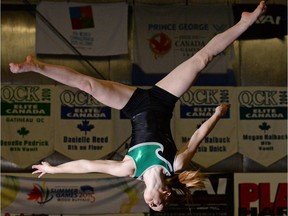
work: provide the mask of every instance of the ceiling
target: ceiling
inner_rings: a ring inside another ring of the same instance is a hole
[[[153,4],[174,4],[178,3],[193,4],[209,4],[213,3],[213,4],[217,3],[226,4],[256,4],[260,1],[258,0],[73,0],[73,2],[77,2],[98,3],[103,3],[124,2],[122,1],[127,2],[130,4],[138,3]],[[23,4],[26,2],[28,2],[32,4],[36,4],[42,1],[40,0],[2,0],[0,4]],[[287,5],[287,0],[268,0],[266,4],[276,4]],[[48,1],[57,2],[68,1],[70,0],[50,0]]]

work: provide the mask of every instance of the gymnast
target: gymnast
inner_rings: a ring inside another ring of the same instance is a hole
[[[171,200],[173,189],[179,189],[189,196],[189,187],[203,187],[204,175],[197,171],[185,170],[196,152],[199,145],[229,108],[230,104],[221,104],[215,110],[214,114],[197,129],[186,144],[179,150],[177,150],[170,131],[170,122],[175,104],[179,98],[191,87],[199,74],[213,58],[234,42],[239,36],[249,28],[266,9],[265,1],[261,1],[253,12],[243,12],[240,21],[222,33],[217,35],[193,56],[179,65],[151,88],[147,90],[110,81],[93,78],[80,73],[68,67],[41,62],[31,56],[27,56],[25,62],[20,64],[10,63],[11,73],[36,72],[66,85],[77,88],[90,94],[101,103],[121,111],[130,118],[132,126],[132,139],[127,153],[122,161],[108,160],[89,160],[83,159],[72,161],[55,166],[45,162],[31,166],[35,170],[31,174],[37,174],[40,179],[44,174],[69,173],[104,173],[120,177],[132,177],[144,181],[146,187],[144,191],[144,199],[151,209],[162,212]]]

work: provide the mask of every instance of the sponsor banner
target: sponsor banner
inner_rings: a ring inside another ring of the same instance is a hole
[[[238,88],[238,116],[239,120],[238,127],[238,132],[239,152],[264,166],[268,166],[279,160],[287,155],[287,88],[283,87],[244,87],[242,88]]]
[[[239,37],[239,39],[261,39],[276,38],[280,38],[284,39],[287,34],[287,5],[269,4],[265,13],[261,16],[258,19],[252,26]],[[258,6],[253,4],[234,4],[233,7],[234,16],[234,20],[236,21],[240,20],[241,15],[243,11],[252,11]]]
[[[120,3],[98,4],[69,2],[53,2],[41,1],[37,6],[37,10],[42,16],[37,15],[36,20],[36,52],[39,54],[77,54],[69,45],[71,45],[83,55],[88,56],[104,56],[124,54],[128,54],[128,3]],[[61,34],[65,39],[58,35]]]
[[[23,169],[57,151],[72,159],[98,159],[107,155],[124,143],[130,143],[131,127],[130,121],[124,117],[122,113],[101,104],[91,96],[84,92],[76,89],[63,86],[3,85],[1,89],[1,149],[3,158],[16,164]],[[222,103],[231,103],[231,109],[218,123],[208,136],[203,141],[193,159],[194,162],[204,167],[208,167],[238,152],[265,166],[269,166],[287,155],[287,89],[283,87],[192,87],[180,98],[175,107],[175,112],[171,124],[171,128],[178,150],[187,143],[197,128],[214,113],[215,108]],[[126,152],[128,146],[126,144],[121,150],[121,154]]]
[[[55,150],[72,159],[79,159],[83,158],[88,159],[98,159],[108,154],[114,149],[112,145],[114,140],[113,131],[112,109],[102,104],[90,95],[80,90],[64,86],[58,86],[57,91],[57,98],[53,101],[56,110],[56,114],[58,117],[55,122]]]
[[[168,208],[165,212],[156,212],[150,209],[150,216],[172,216],[187,215],[214,216],[233,215],[233,190],[230,189],[233,188],[233,174],[210,174],[208,178],[205,181],[205,186],[203,189],[191,190],[192,197],[191,201],[187,201],[186,196],[180,193],[176,193],[174,201]]]
[[[237,142],[237,106],[235,106],[236,102],[236,89],[232,87],[191,87],[180,99],[175,108],[175,132],[176,136],[175,139],[178,149],[185,145],[190,139],[193,134],[201,125],[203,123],[212,116],[215,111],[215,108],[222,103],[230,103],[232,108],[223,116],[211,132],[202,142],[192,160],[204,167],[208,167],[236,153],[238,149]]]
[[[287,173],[236,173],[234,176],[234,204],[235,206],[234,215],[245,216],[256,216],[261,215],[278,216],[287,215]]]
[[[227,5],[196,5],[191,6],[179,5],[168,6],[134,5],[135,17],[135,34],[134,57],[134,63],[140,67],[145,73],[154,74],[159,74],[168,73],[177,66],[184,61],[195,54],[199,50],[203,47],[217,34],[224,31],[233,24],[233,16],[231,7]],[[202,73],[226,73],[233,56],[233,47],[231,46],[216,57]]]
[[[52,103],[54,95],[54,89],[49,86],[42,85],[36,86],[38,85],[2,85],[1,90],[1,156],[7,160],[17,164],[20,168],[25,168],[47,156],[48,156],[54,152],[54,126],[53,122],[55,117],[52,108]]]
[[[11,214],[46,214],[44,215],[52,214],[56,215],[69,214],[92,214],[125,213],[131,213],[148,212],[148,207],[143,198],[143,183],[131,178],[118,178],[106,176],[98,177],[96,175],[92,178],[88,175],[84,175],[73,178],[44,178],[42,179],[8,175],[1,175],[1,212],[6,215]]]

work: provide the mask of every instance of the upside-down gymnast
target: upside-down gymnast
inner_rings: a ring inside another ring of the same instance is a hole
[[[230,105],[226,104],[219,105],[212,116],[192,135],[188,143],[178,151],[172,137],[170,129],[170,121],[176,101],[191,87],[198,75],[212,59],[235,41],[243,32],[249,28],[266,9],[265,1],[261,1],[253,12],[243,12],[240,21],[230,28],[214,37],[211,41],[193,56],[178,66],[150,89],[146,90],[110,81],[93,78],[80,73],[70,68],[41,62],[30,56],[26,56],[26,61],[20,64],[10,63],[10,69],[12,73],[35,72],[55,80],[68,86],[75,87],[88,93],[100,102],[113,108],[120,110],[130,118],[132,125],[132,137],[129,149],[122,161],[106,160],[87,160],[83,159],[72,161],[55,166],[45,162],[32,166],[35,171],[31,174],[38,174],[41,178],[44,174],[69,173],[88,173],[95,172],[104,173],[120,177],[133,177],[144,181],[146,187],[144,193],[144,199],[151,209],[161,212],[169,203],[173,188],[179,188],[186,193],[190,193],[186,188],[203,186],[203,175],[197,171],[185,170],[197,150],[198,146],[214,127],[223,114],[229,109]]]

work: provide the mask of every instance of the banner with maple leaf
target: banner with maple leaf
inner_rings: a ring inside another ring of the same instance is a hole
[[[50,155],[54,152],[54,128],[53,124],[55,116],[54,115],[52,103],[55,92],[53,87],[40,85],[1,85],[1,152],[3,158],[16,164],[21,168],[25,168],[38,161]]]
[[[233,15],[231,6],[225,5],[175,5],[171,6],[139,5],[134,5],[135,23],[134,64],[138,66],[145,74],[167,74],[178,65],[193,55],[206,44],[212,37],[233,25]],[[233,47],[231,46],[214,59],[203,72],[209,74],[225,74],[230,66],[233,55]]]
[[[287,88],[283,87],[237,87],[238,95],[238,132],[239,152],[244,155],[262,165],[268,166],[287,156]]]
[[[83,91],[61,85],[57,86],[13,85],[2,85],[1,90],[1,149],[3,158],[16,164],[21,168],[25,168],[51,155],[56,151],[72,159],[99,159],[117,151],[126,152],[131,134],[130,120],[121,115],[120,111],[114,111],[109,107],[105,106]],[[227,115],[219,122],[217,126],[203,142],[192,161],[204,167],[208,167],[221,161],[238,152],[264,166],[268,166],[287,156],[287,89],[283,87],[206,87],[193,87],[182,96],[175,108],[175,114],[171,125],[175,140],[179,148],[185,143],[196,129],[208,118],[212,115],[213,111],[218,104],[226,102],[231,103],[232,107]]]
[[[68,215],[83,215],[92,213],[96,215],[101,214],[127,214],[148,212],[149,209],[143,198],[143,194],[144,186],[143,182],[130,178],[121,178],[98,174],[70,175],[54,175],[53,178],[47,178],[39,179],[26,174],[17,174],[17,176],[3,174],[1,177],[1,205],[1,212],[11,215],[28,214],[34,214],[57,215],[61,214]]]
[[[237,115],[236,96],[237,92],[235,87],[212,87],[192,87],[180,98],[175,108],[175,141],[177,144],[178,150],[187,143],[192,135],[204,122],[212,116],[215,111],[216,107],[223,103],[227,103],[231,104],[231,107],[225,115],[221,119],[209,134],[202,142],[192,160],[194,162],[202,167],[208,168],[236,154],[238,150],[237,133]]]
[[[110,153],[114,149],[113,145],[114,141],[113,118],[112,109],[102,104],[90,95],[77,89],[64,86],[57,86],[56,91],[56,97],[54,101],[55,111],[58,118],[55,119],[55,150],[68,157],[74,160],[83,158],[88,159],[98,159]]]

